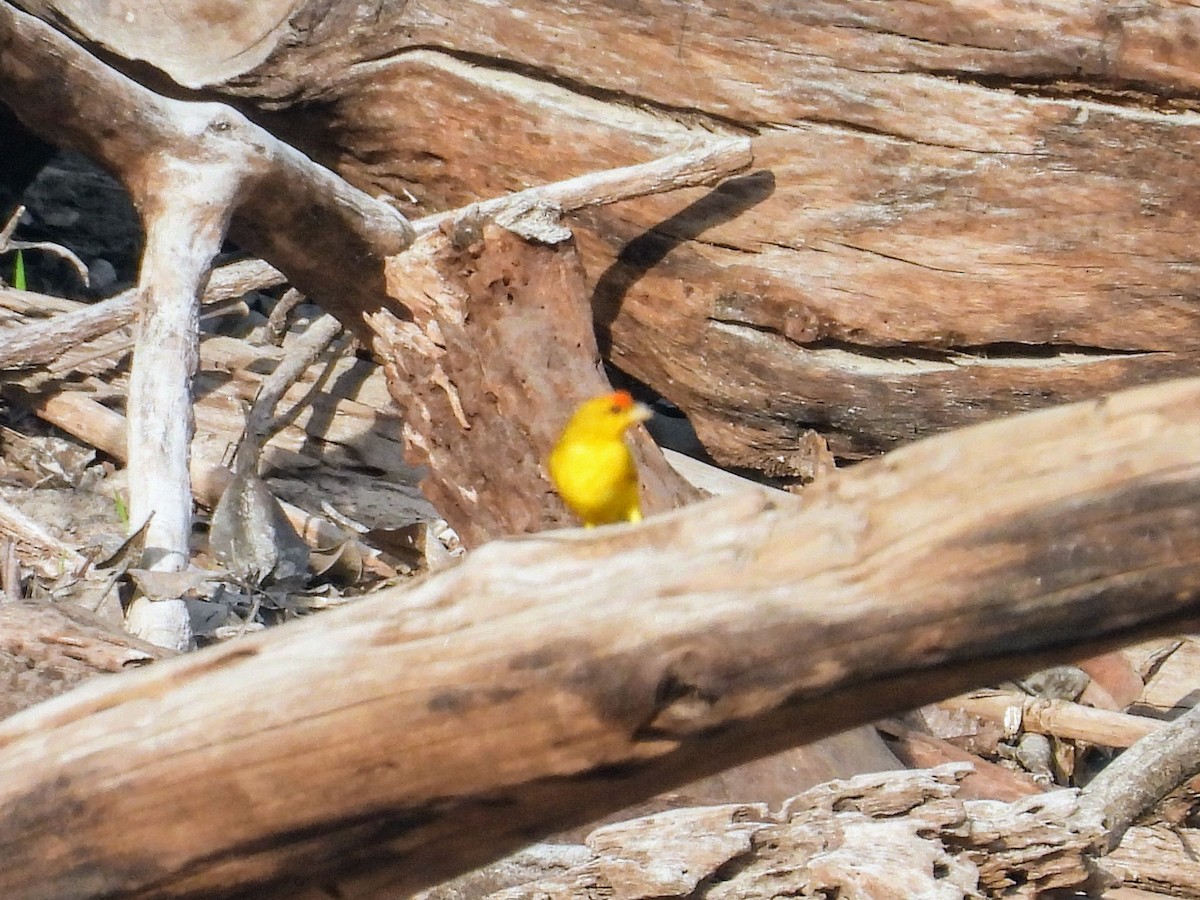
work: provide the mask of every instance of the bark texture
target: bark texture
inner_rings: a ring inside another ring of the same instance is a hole
[[[1191,628],[1200,618],[1200,410],[1200,380],[1190,380],[988,425],[921,443],[826,480],[803,499],[755,492],[714,500],[633,526],[527,537],[490,544],[456,567],[409,590],[390,591],[310,621],[174,660],[27,711],[0,726],[0,890],[6,896],[296,896],[301,885],[335,883],[340,896],[394,895],[475,866],[553,828],[580,822],[701,775],[984,683],[1145,635]],[[205,788],[180,794],[180,779]]]
[[[604,354],[690,412],[704,443],[720,461],[787,475],[802,467],[805,429],[818,428],[844,457],[870,454],[913,438],[1000,415],[1195,371],[1200,318],[1194,224],[1200,201],[1194,178],[1200,98],[1200,10],[1180,4],[914,2],[712,3],[697,7],[657,0],[632,5],[612,2],[279,2],[234,10],[175,0],[169,16],[138,15],[134,5],[62,0],[22,4],[131,59],[148,61],[182,84],[213,96],[234,97],[255,116],[368,191],[386,191],[414,215],[657,155],[722,134],[753,135],[758,171],[717,190],[646,199],[581,215],[578,229]],[[185,39],[202,31],[213,43]]]
[[[587,307],[583,270],[568,231],[554,244],[529,239],[486,221],[452,223],[426,236],[389,262],[389,291],[412,318],[404,321],[386,309],[368,318],[391,391],[406,416],[405,433],[412,464],[428,466],[423,492],[470,547],[495,537],[577,524],[558,498],[545,473],[544,462],[573,406],[611,388],[603,373]],[[665,512],[699,496],[671,467],[643,429],[632,437],[639,468],[643,501],[647,514]]]

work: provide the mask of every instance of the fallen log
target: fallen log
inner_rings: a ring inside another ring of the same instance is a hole
[[[993,417],[1195,372],[1200,322],[1196,302],[1200,261],[1190,225],[1200,211],[1194,179],[1198,141],[1200,10],[1180,3],[1114,7],[1057,0],[984,9],[976,0],[782,5],[759,0],[684,6],[669,0],[636,3],[446,0],[401,4],[282,0],[224,11],[218,22],[205,3],[168,0],[164,16],[134,16],[84,0],[39,0],[22,4],[120,59],[148,63],[201,97],[229,99],[364,190],[388,194],[413,217],[602,168],[622,166],[724,136],[752,137],[757,170],[713,193],[691,191],[588,212],[575,220],[605,357],[683,407],[717,460],[788,476],[804,469],[803,435],[817,428],[843,458],[869,455],[919,437]]]
[[[415,588],[389,590],[333,613],[91,685],[0,724],[0,892],[7,896],[296,896],[304,885],[334,885],[342,897],[398,895],[492,859],[549,830],[584,821],[689,779],[979,685],[1146,636],[1195,626],[1200,614],[1200,382],[1192,379],[996,423],[929,440],[819,482],[802,499],[751,492],[710,501],[632,526],[546,534],[493,543]]]

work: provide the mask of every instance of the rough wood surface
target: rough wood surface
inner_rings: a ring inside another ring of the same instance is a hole
[[[506,869],[491,872],[491,883],[474,873],[418,895],[417,900],[457,900],[463,896],[487,900],[588,900],[597,896],[634,900],[684,900],[700,896],[714,900],[834,896],[848,900],[960,900],[964,898],[1034,898],[1048,896],[1052,890],[1099,888],[1110,880],[1089,856],[1086,840],[1066,824],[1076,801],[1074,791],[1062,791],[1009,804],[965,801],[957,783],[970,768],[959,763],[931,770],[869,775],[822,785],[791,799],[778,813],[750,804],[678,809],[593,830],[580,847],[541,845],[506,861]],[[1180,856],[1153,867],[1159,879]],[[1130,883],[1148,883],[1131,872]]]
[[[52,604],[44,602],[0,603],[0,719],[63,693],[98,674],[122,672],[174,654],[125,634],[83,609],[71,604]]]
[[[691,412],[701,438],[719,460],[788,474],[805,428],[817,427],[843,456],[868,454],[914,437],[1011,412],[1195,371],[1200,312],[1195,302],[1199,259],[1190,225],[1200,207],[1194,179],[1200,98],[1200,9],[1181,4],[933,2],[711,3],[697,8],[659,0],[631,5],[601,1],[335,3],[295,0],[221,14],[189,0],[169,2],[170,16],[127,16],[128,3],[101,11],[86,0],[29,0],[24,4],[118,53],[153,63],[181,84],[238,100],[361,188],[389,192],[414,215],[656,155],[720,135],[753,136],[758,172],[716,190],[647,199],[582,215],[578,231],[606,356]],[[211,45],[166,38],[199,30],[216,36]]]
[[[405,320],[384,309],[366,319],[376,335],[373,347],[383,360],[390,390],[405,415],[405,436],[412,464],[428,466],[423,492],[470,547],[491,538],[577,524],[557,497],[545,473],[544,462],[576,404],[612,389],[603,374],[589,315],[582,270],[569,231],[555,245],[529,240],[485,220],[446,225],[419,238],[410,249],[388,260],[388,286],[393,298],[410,314]],[[671,509],[698,495],[668,464],[647,434],[640,430],[632,439],[641,477],[643,502],[648,515]]]
[[[755,493],[716,499],[630,527],[555,533],[494,543],[409,591],[390,591],[312,620],[161,664],[22,713],[0,727],[0,891],[11,897],[123,892],[128,896],[224,895],[296,896],[298,884],[335,881],[341,896],[394,895],[496,857],[532,837],[736,763],[1065,657],[1077,658],[1150,633],[1177,632],[1200,618],[1200,411],[1200,379],[997,423],[927,441],[819,483],[803,500]],[[1006,858],[998,852],[978,864],[1004,878]],[[203,790],[178,792],[181,765]]]

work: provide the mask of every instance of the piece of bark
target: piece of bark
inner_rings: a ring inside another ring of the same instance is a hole
[[[81,608],[68,604],[23,601],[0,605],[0,719],[68,691],[97,674],[121,672],[172,655],[169,651],[124,634]]]
[[[1179,895],[1175,894],[1128,887],[1118,887],[1106,890],[1101,896],[1101,900],[1163,900]]]
[[[965,689],[1158,633],[1179,631],[1200,618],[1200,475],[1192,450],[1200,441],[1200,380],[1168,384],[944,436],[818,482],[802,500],[753,493],[720,498],[631,526],[532,536],[496,543],[411,589],[387,591],[321,617],[165,663],[11,719],[0,731],[0,893],[92,893],[297,895],[299,884],[335,882],[343,897],[401,893],[499,856],[541,832],[582,821],[705,774]],[[205,791],[178,793],[181,763]]]
[[[423,491],[468,547],[491,538],[576,523],[554,493],[543,464],[576,404],[612,389],[603,375],[588,310],[582,266],[568,231],[554,244],[525,238],[488,220],[449,222],[418,239],[411,248],[388,261],[388,283],[393,299],[410,313],[403,319],[385,309],[367,318],[393,397],[404,412],[410,464],[429,467]],[[640,431],[631,439],[640,474],[643,506],[650,515],[682,504],[697,494],[668,465],[648,435]]]
[[[1125,833],[1120,845],[1104,858],[1103,864],[1106,870],[1130,884],[1175,897],[1200,898],[1200,867],[1197,863],[1196,848],[1200,846],[1200,828],[1173,828],[1157,825],[1153,826],[1134,826]]]
[[[1119,651],[1075,662],[1077,666],[1089,675],[1090,683],[1078,700],[1091,706],[1119,711],[1125,710],[1141,697],[1145,689],[1145,683],[1125,653]]]
[[[0,532],[22,545],[28,551],[23,555],[27,564],[36,569],[44,576],[54,578],[67,572],[81,572],[87,564],[87,560],[75,548],[52,536],[38,523],[4,500],[0,498]]]
[[[1148,673],[1146,689],[1133,708],[1135,712],[1166,719],[1176,718],[1196,705],[1196,692],[1200,679],[1200,643],[1193,637],[1187,637],[1166,655],[1154,661],[1152,671]]]
[[[1011,801],[1020,797],[1043,793],[1045,788],[1026,775],[993,763],[967,751],[950,742],[918,731],[895,719],[890,719],[877,725],[887,738],[890,749],[909,768],[933,768],[948,763],[965,763],[971,765],[973,770],[962,778],[959,795],[965,799],[990,799]]]
[[[555,900],[586,900],[599,894],[624,900],[682,900],[696,896],[697,884],[713,900],[834,894],[847,900],[985,897],[1035,898],[1088,889],[1088,896],[1125,900],[1169,896],[1139,889],[1155,886],[1181,896],[1196,896],[1196,868],[1186,849],[1195,838],[1193,831],[1173,835],[1162,829],[1132,829],[1125,845],[1105,860],[1092,860],[1086,840],[1070,827],[1077,792],[1065,790],[1012,803],[972,802],[955,783],[965,775],[965,766],[946,765],[929,770],[866,776],[819,786],[791,800],[782,816],[752,805],[686,808],[607,826],[590,833],[585,846],[541,845],[513,856],[486,873],[476,872],[418,894],[415,900],[520,900],[533,896]],[[1140,887],[1099,891],[1118,878]]]

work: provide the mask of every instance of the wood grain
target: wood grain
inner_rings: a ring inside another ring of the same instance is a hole
[[[583,821],[698,776],[978,685],[1155,633],[1181,631],[1200,620],[1200,381],[1192,379],[1000,422],[922,442],[818,483],[803,499],[753,492],[709,501],[632,526],[524,537],[482,547],[464,563],[409,590],[391,590],[316,619],[174,660],[27,711],[0,725],[0,893],[10,896],[296,896],[300,885],[336,881],[341,896],[396,895],[491,859],[550,829]],[[179,792],[180,779],[204,789]]]
[[[1200,323],[1193,227],[1200,201],[1194,178],[1200,98],[1200,10],[1179,3],[1128,7],[1054,0],[985,4],[977,0],[780,4],[723,0],[696,8],[662,0],[489,3],[272,3],[268,13],[230,13],[207,60],[201,44],[176,53],[156,17],[102,15],[78,0],[27,4],[96,44],[146,60],[205,96],[227,99],[370,193],[385,192],[416,216],[579,174],[642,161],[723,135],[752,136],[758,171],[714,191],[695,190],[581,214],[576,221],[604,357],[682,406],[716,459],[788,477],[804,471],[803,437],[815,427],[841,457],[856,458],[961,425],[1194,372]],[[203,4],[172,0],[170,29],[212,32],[211,11]]]

